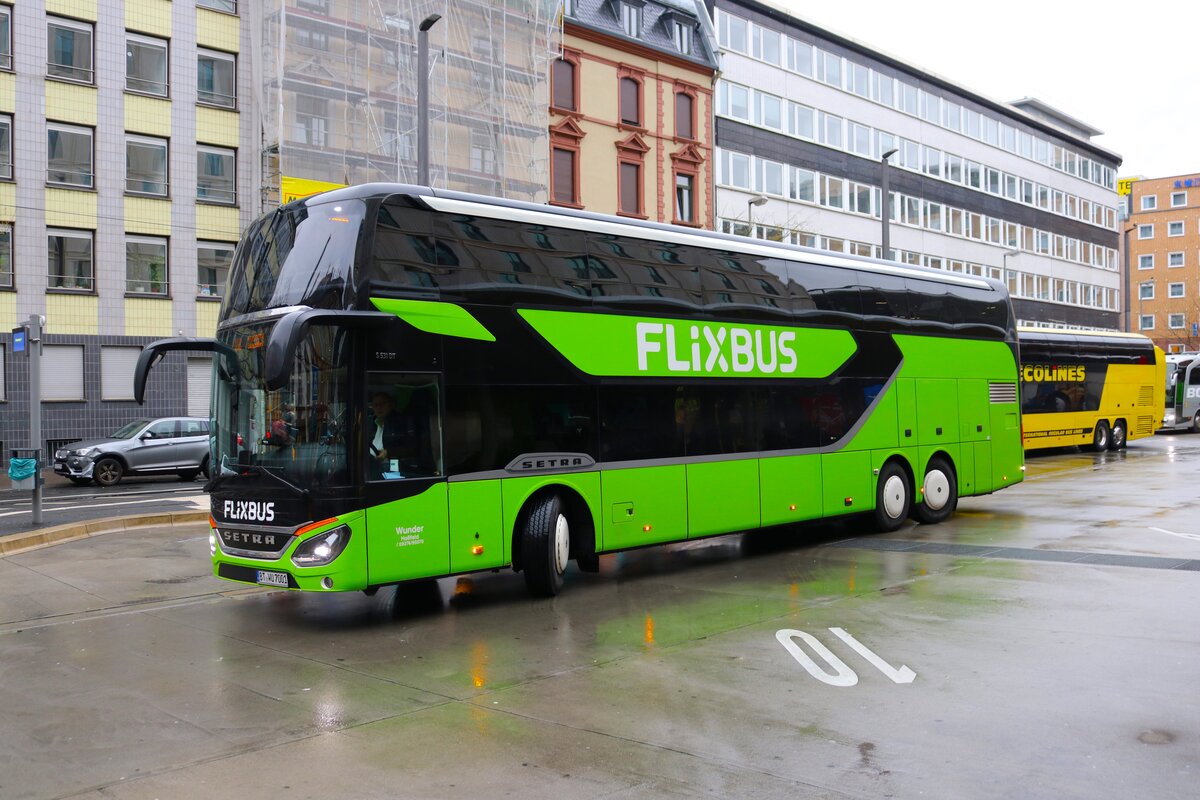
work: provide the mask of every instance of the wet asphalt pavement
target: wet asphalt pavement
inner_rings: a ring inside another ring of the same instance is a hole
[[[530,601],[520,575],[503,571],[363,595],[309,596],[220,582],[210,575],[206,526],[197,524],[101,536],[0,559],[0,797],[7,798],[572,798],[1179,798],[1196,796],[1200,770],[1200,495],[1200,436],[1178,435],[1134,442],[1126,453],[1096,455],[1068,450],[1029,458],[1026,483],[993,496],[966,499],[950,522],[869,536],[862,520],[715,539],[604,557],[598,576],[570,572],[564,593],[554,600]]]

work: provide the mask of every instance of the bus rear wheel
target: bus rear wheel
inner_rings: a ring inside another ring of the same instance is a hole
[[[1197,411],[1192,423],[1192,428],[1191,428],[1194,433],[1200,433],[1200,411]]]
[[[1098,421],[1094,429],[1093,438],[1091,449],[1098,452],[1106,450],[1109,446],[1110,440],[1110,431],[1106,421]]]
[[[1115,451],[1125,449],[1127,442],[1127,425],[1125,420],[1119,419],[1113,422],[1110,438],[1108,444],[1109,449]]]
[[[523,569],[528,592],[539,597],[551,597],[558,594],[563,584],[563,576],[569,559],[570,543],[570,528],[564,505],[560,497],[552,494],[539,499],[527,513],[522,537],[522,553]]]
[[[922,524],[935,524],[943,521],[953,514],[957,504],[957,483],[954,471],[946,459],[939,456],[930,459],[922,486],[922,502],[913,506],[913,516]]]
[[[907,474],[896,462],[889,462],[880,470],[876,491],[876,504],[874,514],[876,526],[881,532],[891,532],[897,530],[910,513],[911,503],[911,491]]]

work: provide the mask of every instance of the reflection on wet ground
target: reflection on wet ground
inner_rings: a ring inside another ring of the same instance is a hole
[[[415,583],[367,595],[307,595],[235,586],[210,577],[203,529],[111,535],[0,560],[0,751],[10,755],[0,775],[0,797],[171,798],[314,796],[399,797],[887,797],[1181,797],[1193,794],[1200,732],[1195,661],[1200,574],[1144,567],[1200,561],[1194,480],[1200,437],[1170,436],[1132,444],[1126,454],[1048,453],[1029,459],[1026,483],[991,496],[964,500],[952,521],[874,536],[855,518],[608,555],[597,575],[570,570],[562,596],[530,601],[522,577],[505,570]],[[831,684],[799,662],[776,636],[783,630],[796,642],[816,641],[834,660],[805,644],[815,669],[839,677]],[[915,675],[910,684],[894,680],[903,665]]]

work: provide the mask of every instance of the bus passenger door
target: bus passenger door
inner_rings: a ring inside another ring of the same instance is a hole
[[[367,400],[361,433],[365,473],[366,526],[369,583],[375,585],[448,574],[450,563],[448,492],[442,450],[440,386],[438,376],[432,373],[372,372],[367,373]]]

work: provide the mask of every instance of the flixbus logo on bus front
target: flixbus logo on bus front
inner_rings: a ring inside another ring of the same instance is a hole
[[[638,371],[660,373],[663,360],[668,371],[678,373],[749,373],[756,370],[763,374],[794,373],[799,363],[795,350],[796,331],[761,328],[753,329],[722,325],[676,323],[670,322],[637,322],[636,336]],[[655,370],[650,368],[651,357],[657,364]]]
[[[519,313],[536,332],[580,370],[594,376],[633,377],[826,378],[843,365],[856,351],[855,341],[847,330],[631,316],[613,314],[522,309]]]

